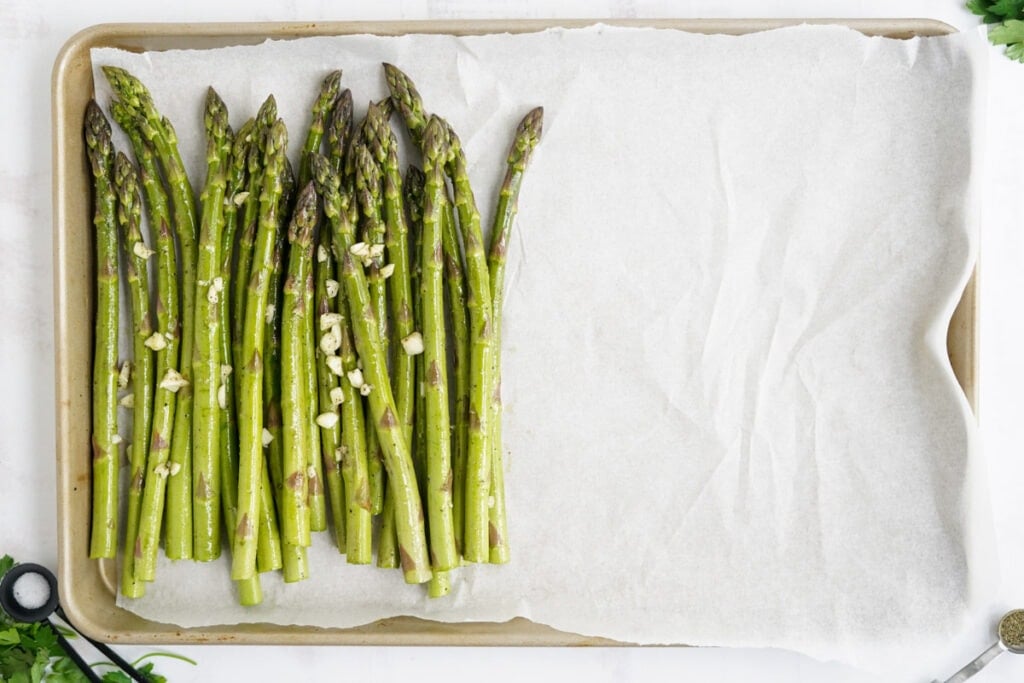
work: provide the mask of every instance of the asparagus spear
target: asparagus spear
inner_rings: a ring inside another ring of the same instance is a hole
[[[283,568],[286,582],[292,582],[306,575],[305,555],[281,540],[278,512],[278,502],[283,494],[282,456],[283,448],[282,423],[280,399],[281,393],[281,301],[288,227],[290,220],[294,181],[291,167],[286,158],[282,169],[281,190],[278,205],[278,227],[270,270],[263,351],[263,404],[265,425],[264,464],[260,488],[260,518],[258,530],[257,571],[262,572]]]
[[[316,252],[315,283],[316,315],[321,336],[315,352],[318,386],[316,422],[321,431],[322,458],[326,477],[335,541],[340,552],[344,553],[347,544],[345,523],[346,519],[344,486],[339,464],[340,444],[340,405],[345,397],[339,385],[338,376],[327,366],[327,357],[337,358],[337,352],[341,345],[341,328],[337,319],[336,306],[339,285],[336,280],[330,230],[320,230]]]
[[[233,135],[228,123],[228,113],[225,105],[213,88],[208,88],[204,118],[207,142],[207,180],[201,196],[202,211],[196,281],[193,366],[195,414],[193,424],[193,554],[197,561],[210,561],[220,556],[220,501],[221,473],[220,462],[221,410],[218,396],[221,383],[220,327],[219,304],[223,288],[221,251],[227,171]]]
[[[140,127],[145,124],[122,103],[116,101],[111,104],[112,115],[127,134],[139,163],[140,178],[147,199],[151,228],[156,237],[157,257],[157,293],[156,304],[157,330],[146,342],[156,353],[156,378],[158,382],[154,398],[154,413],[137,534],[132,546],[135,579],[154,581],[160,530],[162,526],[170,449],[180,377],[176,370],[179,358],[179,300],[177,288],[177,262],[170,222],[170,212],[167,195],[160,180],[155,153],[150,144],[144,140]]]
[[[327,132],[327,141],[328,157],[336,172],[340,173],[353,134],[353,104],[351,90],[345,89],[340,93],[332,113]]]
[[[118,225],[125,258],[125,272],[130,294],[134,367],[132,374],[132,396],[133,420],[125,543],[122,566],[121,591],[127,597],[141,597],[145,590],[144,583],[136,578],[134,568],[134,547],[138,529],[146,463],[153,411],[154,365],[153,351],[145,344],[153,332],[150,309],[148,259],[153,253],[144,242],[141,231],[141,198],[138,177],[134,167],[125,155],[118,151],[114,165],[114,178],[118,201]]]
[[[92,517],[90,558],[106,558],[115,557],[117,546],[118,482],[119,455],[117,429],[118,276],[116,197],[112,184],[114,154],[109,123],[96,103],[90,100],[85,117],[85,138],[93,179],[97,293],[95,325],[95,343],[93,373],[93,411],[92,444],[93,454]]]
[[[220,412],[220,425],[221,511],[228,534],[229,547],[233,536],[233,521],[237,512],[237,426],[235,422],[235,394],[234,390],[231,311],[233,286],[233,259],[235,238],[238,226],[240,205],[244,205],[247,176],[247,157],[252,144],[252,133],[255,123],[254,119],[248,119],[238,131],[233,142],[225,189],[224,228],[221,240],[219,273],[223,284],[222,293],[218,299],[219,333],[218,337],[221,359],[220,393],[223,399]]]
[[[380,171],[365,145],[361,143],[355,146],[353,155],[355,167],[355,191],[364,225],[363,241],[369,253],[367,280],[379,337],[384,348],[388,349],[388,310],[385,278],[381,275],[385,238],[385,226],[381,216],[382,202],[380,183]],[[373,514],[382,513],[385,487],[383,457],[376,429],[371,424],[367,439],[369,455],[371,507]],[[366,120],[375,115],[375,108],[372,103]]]
[[[324,79],[312,108],[311,121],[301,154],[298,178],[298,185],[301,189],[312,179],[311,158],[312,154],[319,152],[329,116],[334,109],[339,96],[340,84],[342,73],[341,69],[329,73]]]
[[[518,198],[524,174],[533,150],[541,138],[543,122],[543,109],[539,107],[530,111],[519,124],[507,160],[507,170],[499,194],[492,231],[488,259],[493,310],[493,330],[494,340],[492,362],[490,420],[491,437],[490,441],[492,474],[491,493],[493,504],[490,509],[489,528],[489,559],[491,563],[505,563],[509,561],[509,554],[503,469],[500,374],[502,315],[505,273],[505,259],[509,238],[518,208]]]
[[[242,200],[242,220],[236,252],[236,272],[232,295],[232,350],[233,368],[242,367],[242,342],[244,335],[245,308],[249,287],[249,279],[257,230],[260,207],[259,203],[263,182],[263,164],[265,156],[265,143],[268,133],[277,117],[276,101],[272,95],[266,99],[258,110],[251,136],[251,144],[246,161],[248,176],[247,189]],[[234,372],[235,397],[239,398],[241,378],[240,373]],[[240,413],[240,405],[236,405],[236,413]]]
[[[415,402],[412,446],[414,462],[421,492],[427,492],[427,468],[426,455],[427,423],[426,419],[424,357],[419,355],[415,367]],[[404,186],[405,202],[409,215],[409,224],[413,237],[413,255],[421,255],[423,250],[423,217],[425,182],[423,172],[411,165],[406,174]],[[423,330],[422,313],[422,258],[414,258],[411,267],[411,278],[413,298],[414,329]],[[450,592],[450,570],[434,570],[428,585],[428,595],[433,598],[445,596]]]
[[[224,401],[220,408],[221,439],[220,450],[221,485],[221,511],[229,548],[233,547],[238,491],[238,452],[234,389],[231,320],[230,310],[233,275],[233,253],[239,218],[239,209],[245,205],[247,181],[247,157],[253,143],[252,138],[255,120],[249,118],[235,136],[230,156],[230,164],[225,191],[224,229],[221,241],[220,274],[223,280],[223,292],[218,301],[219,329],[219,344],[222,361],[219,392],[223,392]],[[237,583],[239,602],[244,606],[253,606],[262,603],[262,586],[258,574]]]
[[[368,394],[370,409],[384,450],[385,464],[395,492],[396,526],[399,542],[399,550],[405,580],[409,583],[422,583],[431,577],[423,525],[423,513],[408,444],[396,419],[396,410],[388,376],[386,352],[380,336],[366,276],[353,251],[362,252],[356,242],[349,213],[338,190],[339,183],[326,159],[319,155],[313,158],[314,177],[324,198],[325,210],[334,232],[357,351],[363,362],[362,372],[355,376],[361,392]]]
[[[447,125],[451,152],[451,162],[456,206],[465,249],[469,295],[468,306],[470,321],[470,389],[468,411],[468,439],[466,457],[463,555],[468,562],[487,562],[489,558],[489,500],[491,484],[490,445],[490,406],[493,340],[493,310],[490,289],[490,276],[480,223],[480,217],[470,183],[465,155],[458,137]]]
[[[410,165],[407,170],[403,187],[408,218],[409,229],[412,236],[412,253],[414,257],[410,265],[410,277],[413,306],[414,330],[422,330],[422,294],[421,290],[422,274],[422,228],[425,185],[425,177],[419,168]],[[425,453],[426,449],[426,421],[423,362],[423,356],[419,354],[415,364],[414,391],[414,417],[413,434],[411,442],[414,463],[421,491],[426,491],[425,475],[426,471]]]
[[[316,428],[318,387],[316,363],[315,305],[314,276],[311,260],[305,281],[301,283],[304,314],[301,318],[303,343],[301,356],[302,372],[299,379],[305,383],[304,387],[307,433],[307,442],[305,449],[308,480],[307,485],[307,506],[311,531],[323,531],[327,529],[327,518],[326,501],[324,493],[324,468],[321,453],[320,430]],[[312,187],[310,191],[314,196],[315,204],[315,191]]]
[[[165,525],[165,553],[172,559],[189,559],[192,554],[191,470],[192,460],[192,362],[194,306],[197,252],[196,248],[197,222],[195,199],[178,149],[176,135],[170,121],[159,114],[148,91],[140,81],[123,69],[105,65],[103,71],[118,98],[142,120],[141,133],[154,147],[168,185],[181,261],[181,292],[182,304],[181,319],[180,374],[184,382],[178,392],[170,459],[172,472],[167,487],[167,507]]]
[[[344,288],[338,285],[336,310],[338,323],[340,371],[337,361],[331,363],[331,372],[340,375],[339,387],[342,393],[340,462],[346,500],[346,555],[349,564],[366,564],[370,562],[372,551],[372,519],[367,458],[366,429],[362,400],[358,388],[353,387],[351,378],[359,376],[349,314]],[[318,192],[324,196],[324,212],[333,225],[348,218],[349,195],[339,193],[341,159],[344,155],[344,135],[334,134],[329,137],[331,161],[320,160],[321,172],[315,175]],[[336,110],[331,131],[343,131],[350,127],[343,116],[339,117]],[[336,261],[340,259],[339,241],[332,238],[331,243]],[[343,107],[346,98],[344,92],[338,106]],[[351,121],[351,106],[346,115]],[[340,211],[345,213],[345,219],[339,216]]]
[[[445,127],[440,119],[433,118],[426,128],[423,138],[425,180],[421,258],[421,302],[423,359],[425,380],[426,440],[426,492],[432,563],[435,572],[442,572],[457,566],[459,560],[455,545],[452,509],[452,487],[450,424],[448,395],[443,272],[443,255],[441,223],[442,207],[447,199],[443,166],[447,155]]]
[[[278,201],[282,190],[281,173],[284,164],[287,133],[283,120],[274,123],[265,142],[266,163],[260,200],[260,217],[245,309],[245,320],[242,353],[239,422],[239,484],[238,507],[232,565],[232,579],[237,580],[251,577],[256,572],[256,522],[259,509],[259,490],[263,465],[262,446],[263,427],[262,402],[262,359],[260,351],[263,347],[270,262],[278,226]]]
[[[303,355],[307,348],[304,332],[304,318],[312,314],[305,306],[303,293],[305,282],[310,274],[312,258],[312,235],[317,219],[316,195],[312,186],[307,186],[300,195],[289,230],[290,254],[287,278],[285,282],[282,315],[282,394],[281,398],[284,442],[283,459],[284,494],[281,500],[281,527],[283,540],[294,545],[308,546],[310,542],[310,529],[305,511],[308,480],[311,468],[306,450],[309,446],[311,426],[307,419],[309,411],[306,405],[314,398],[307,393],[304,378]]]
[[[441,221],[446,283],[451,321],[452,346],[454,347],[452,369],[454,376],[454,427],[452,431],[452,461],[456,485],[453,494],[453,510],[457,547],[462,553],[463,543],[465,486],[461,483],[466,480],[466,456],[468,445],[468,416],[470,381],[470,349],[468,316],[466,304],[466,282],[459,239],[451,201],[447,201],[442,209]],[[420,96],[411,79],[393,65],[385,64],[384,68],[392,100],[399,111],[414,142],[420,146],[428,118]],[[450,157],[445,168],[450,180],[454,175],[454,166]]]
[[[270,443],[265,442],[264,454],[265,458],[260,487],[260,517],[258,533],[257,569],[261,572],[271,571],[282,567],[284,562],[284,547],[280,537],[280,529],[276,506],[283,487],[282,464],[283,439],[281,429],[282,422],[280,401],[281,389],[280,361],[281,281],[283,269],[283,257],[287,231],[287,206],[290,202],[285,196],[291,193],[290,182],[286,174],[282,181],[282,194],[278,207],[279,227],[275,241],[268,286],[268,300],[264,324],[263,369],[263,391],[264,429]]]

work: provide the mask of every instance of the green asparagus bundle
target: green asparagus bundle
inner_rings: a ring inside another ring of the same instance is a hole
[[[509,559],[501,433],[500,347],[505,261],[525,168],[540,137],[542,112],[535,108],[519,124],[509,154],[487,248],[460,138],[446,121],[428,113],[413,82],[396,67],[384,65],[389,97],[369,105],[365,119],[355,127],[352,94],[341,88],[341,71],[326,75],[315,98],[295,177],[286,152],[288,134],[272,96],[233,135],[224,102],[209,88],[205,104],[206,178],[197,202],[171,124],[158,110],[143,83],[121,68],[103,68],[116,96],[110,112],[129,138],[138,168],[112,147],[109,125],[95,102],[87,108],[85,133],[95,196],[97,299],[94,381],[92,557],[114,556],[118,529],[118,387],[131,389],[119,403],[133,409],[121,592],[139,598],[154,578],[161,533],[167,558],[205,561],[219,557],[225,538],[241,604],[258,605],[262,599],[260,572],[282,570],[286,583],[309,577],[307,550],[315,532],[331,529],[334,543],[350,564],[371,563],[373,516],[381,515],[377,565],[402,568],[406,583],[428,583],[431,598],[450,592],[452,570],[464,562],[504,563]],[[118,364],[118,230],[131,320],[131,359]],[[397,110],[424,162],[401,177],[398,140],[389,120]],[[143,238],[143,207],[155,250]]]

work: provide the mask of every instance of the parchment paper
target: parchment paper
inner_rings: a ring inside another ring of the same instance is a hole
[[[380,62],[395,62],[415,79],[429,108],[448,117],[465,142],[484,222],[489,223],[511,133],[520,116],[539,103],[545,107],[545,131],[524,186],[510,254],[504,337],[505,437],[512,563],[460,570],[451,597],[432,601],[393,571],[348,566],[321,534],[309,554],[313,578],[295,586],[264,576],[265,604],[249,610],[236,605],[226,559],[207,565],[163,562],[144,599],[118,603],[145,617],[185,626],[252,621],[344,627],[404,613],[444,621],[530,619],[568,631],[641,643],[785,647],[874,669],[889,665],[909,647],[923,654],[957,630],[991,565],[991,554],[975,541],[986,534],[986,500],[974,492],[973,419],[945,358],[945,328],[975,258],[971,195],[973,109],[978,89],[968,35],[905,41],[868,38],[840,27],[799,27],[740,37],[599,27],[524,35],[319,38],[217,50],[137,54],[95,49],[93,63],[124,65],[148,83],[162,111],[174,121],[195,184],[205,176],[200,107],[208,83],[228,102],[236,128],[272,91],[291,133],[290,149],[295,160],[316,86],[328,70],[340,67],[359,107],[386,94]],[[106,105],[110,93],[97,68],[98,98]]]

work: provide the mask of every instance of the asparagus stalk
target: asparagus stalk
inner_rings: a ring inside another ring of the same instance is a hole
[[[249,295],[246,302],[242,355],[239,421],[239,485],[238,506],[232,563],[232,579],[237,580],[249,578],[256,572],[256,522],[259,511],[259,491],[263,467],[262,444],[263,431],[262,398],[262,359],[260,351],[263,347],[270,263],[278,227],[278,204],[282,188],[281,174],[284,164],[287,133],[283,120],[274,123],[265,142],[266,163],[260,199],[260,217],[249,284]]]
[[[421,290],[422,274],[422,243],[423,211],[425,187],[425,177],[420,169],[411,165],[407,170],[403,187],[408,217],[409,230],[412,235],[412,253],[414,257],[410,265],[410,278],[413,305],[414,329],[422,331],[422,294]],[[426,439],[426,419],[423,356],[419,355],[415,360],[414,394],[415,398],[413,434],[411,443],[414,464],[422,492],[426,490]]]
[[[237,132],[232,146],[225,190],[224,228],[221,240],[219,273],[223,283],[222,292],[218,299],[219,332],[218,339],[222,364],[219,393],[223,393],[220,415],[221,436],[220,440],[221,496],[221,510],[228,536],[229,547],[233,538],[233,523],[237,510],[237,475],[238,461],[232,345],[232,321],[231,308],[233,301],[231,294],[234,290],[233,265],[235,237],[238,231],[239,209],[246,202],[247,158],[252,145],[252,133],[255,123],[254,119],[248,119]]]
[[[307,443],[305,448],[307,471],[307,506],[311,531],[323,531],[327,529],[327,517],[326,500],[324,492],[324,467],[321,455],[320,430],[316,428],[318,397],[319,390],[316,365],[315,303],[314,280],[312,257],[310,257],[310,266],[307,270],[305,281],[301,283],[304,314],[301,318],[303,344],[301,350],[302,373],[299,379],[305,383],[304,387],[307,433]],[[315,205],[315,190],[311,187],[310,192],[314,197]],[[311,252],[314,237],[311,235]]]
[[[342,71],[337,70],[329,73],[324,79],[312,108],[311,121],[301,154],[298,178],[298,186],[303,189],[312,178],[311,155],[319,152],[329,117],[338,101]]]
[[[264,453],[265,459],[260,487],[260,518],[258,532],[257,568],[260,573],[284,567],[284,547],[280,537],[280,528],[275,501],[280,499],[283,486],[282,463],[283,440],[281,428],[282,422],[280,401],[281,389],[280,359],[281,283],[283,268],[283,255],[287,230],[286,207],[288,203],[285,196],[291,192],[285,175],[278,211],[280,222],[274,248],[268,286],[268,301],[264,326],[265,333],[263,352],[263,391],[264,429],[270,443],[265,442]]]
[[[263,378],[265,430],[269,440],[265,445],[265,463],[260,490],[260,517],[257,562],[258,571],[263,572],[284,568],[286,581],[290,583],[306,576],[305,555],[281,540],[276,501],[283,495],[282,455],[283,449],[282,423],[280,399],[281,395],[281,285],[284,267],[284,257],[290,212],[291,198],[294,193],[294,181],[290,167],[286,162],[283,170],[281,194],[278,207],[279,227],[275,242],[270,275],[263,355]]]
[[[427,433],[424,361],[423,355],[419,355],[415,366],[415,402],[412,446],[414,463],[421,492],[426,492],[428,487],[427,478],[426,445]],[[409,215],[409,226],[413,236],[413,255],[421,255],[423,251],[423,216],[425,185],[425,176],[417,167],[409,166],[404,183],[405,202]],[[418,330],[423,330],[422,280],[423,269],[422,258],[414,258],[411,267],[411,278],[413,298],[414,328]],[[450,592],[450,570],[434,570],[428,585],[428,595],[433,598],[445,596]]]
[[[145,123],[122,103],[115,101],[111,106],[112,114],[128,136],[138,161],[140,178],[148,205],[151,230],[155,236],[157,251],[157,293],[156,304],[157,330],[146,342],[156,353],[156,378],[158,382],[154,398],[154,413],[137,534],[132,547],[135,576],[137,580],[154,581],[160,530],[162,526],[170,449],[180,377],[176,370],[179,359],[179,300],[177,288],[177,259],[170,224],[170,211],[167,195],[160,179],[155,152],[149,143],[143,139],[141,128]]]
[[[372,553],[372,519],[370,502],[365,421],[362,398],[345,375],[357,369],[355,354],[343,288],[335,279],[333,287],[336,291],[336,305],[331,309],[337,316],[338,361],[331,361],[333,368],[326,365],[330,357],[323,358],[324,366],[317,369],[321,375],[325,375],[325,368],[338,377],[337,388],[341,395],[340,416],[340,440],[334,456],[339,465],[344,495],[345,531],[345,549],[348,564],[365,564],[370,562]],[[328,159],[336,174],[340,173],[353,135],[353,105],[351,92],[346,88],[340,94],[332,112],[327,134]],[[329,245],[336,265],[336,245],[328,230],[321,230],[322,245]],[[326,444],[324,451],[325,463],[330,460]],[[333,491],[337,485],[331,484],[329,472],[329,489]]]
[[[325,210],[334,232],[357,351],[364,365],[354,384],[359,384],[360,392],[368,394],[371,413],[384,449],[385,464],[395,492],[396,525],[402,568],[407,583],[420,583],[429,580],[431,575],[423,526],[423,512],[408,444],[396,419],[396,410],[388,376],[386,348],[382,343],[366,276],[353,251],[362,252],[356,242],[349,212],[337,188],[340,184],[329,163],[321,155],[313,158],[315,180],[324,200]]]
[[[328,158],[335,170],[340,174],[344,160],[352,138],[353,130],[353,102],[350,90],[345,89],[340,94],[332,112],[327,132],[327,142]]]
[[[491,497],[494,503],[490,508],[489,527],[489,559],[491,563],[508,563],[509,555],[502,446],[501,395],[500,369],[502,318],[506,255],[510,235],[518,208],[518,198],[524,174],[533,150],[541,138],[543,122],[543,109],[539,107],[530,111],[519,124],[507,160],[507,170],[498,196],[488,258],[493,310],[493,339],[490,418],[491,437],[490,441],[492,474]]]
[[[197,220],[195,197],[179,153],[176,135],[170,121],[159,114],[148,91],[140,81],[123,69],[106,66],[103,71],[116,95],[131,111],[140,116],[144,123],[139,129],[153,146],[168,184],[181,260],[181,293],[182,303],[181,320],[180,373],[183,383],[178,392],[170,459],[172,472],[167,486],[167,507],[165,525],[165,553],[172,559],[190,559],[192,554],[191,466],[192,462],[192,364],[194,305],[197,252],[196,248]]]
[[[337,307],[340,371],[337,362],[332,362],[331,372],[340,375],[339,386],[342,393],[340,462],[346,500],[346,555],[349,564],[368,564],[372,559],[372,519],[366,436],[368,431],[365,421],[363,401],[358,388],[353,386],[352,378],[361,376],[358,366],[344,287],[339,286]],[[323,160],[318,163],[323,167],[316,177],[318,192],[324,196],[324,212],[332,225],[349,219],[349,196],[339,193],[340,171],[346,142],[350,136],[343,132],[351,128],[351,102],[344,91],[335,112],[329,137],[330,161]],[[341,254],[338,239],[331,238],[335,261],[340,260]],[[347,110],[338,115],[338,110],[344,106],[349,99]]]
[[[118,481],[119,454],[117,429],[118,343],[118,272],[116,198],[112,183],[114,154],[109,123],[96,103],[90,100],[85,117],[85,139],[93,178],[95,243],[96,247],[96,291],[95,344],[93,370],[93,410],[92,443],[93,455],[92,516],[90,558],[114,558],[117,549]]]
[[[289,230],[290,254],[287,278],[285,282],[282,315],[282,337],[281,360],[282,366],[281,397],[284,445],[283,456],[284,495],[281,499],[281,527],[283,542],[295,545],[310,546],[310,529],[305,511],[308,481],[313,473],[308,452],[310,425],[308,403],[314,398],[306,391],[303,357],[307,349],[304,318],[313,313],[305,307],[304,291],[305,283],[311,273],[313,232],[318,218],[315,192],[311,185],[306,187],[300,195]]]
[[[263,166],[265,155],[265,140],[277,116],[276,102],[272,94],[263,103],[257,113],[251,135],[251,142],[246,161],[248,176],[247,189],[241,199],[242,219],[236,251],[236,272],[232,295],[232,350],[233,368],[242,367],[242,342],[244,335],[245,307],[249,288],[249,279],[258,224],[260,208],[259,202],[263,183]],[[240,394],[241,375],[235,371],[234,378],[236,401]],[[236,413],[240,413],[240,405],[236,405]]]
[[[491,483],[490,446],[490,406],[492,363],[492,350],[495,345],[493,331],[493,310],[490,289],[490,276],[480,223],[480,217],[470,183],[465,155],[458,137],[451,128],[447,126],[451,152],[451,163],[456,207],[465,248],[469,295],[468,306],[470,322],[470,389],[468,409],[468,437],[466,457],[463,555],[468,562],[489,562],[489,502]]]
[[[386,229],[381,215],[382,203],[380,180],[380,171],[365,145],[361,143],[355,146],[353,155],[355,171],[355,191],[364,225],[362,242],[367,246],[369,263],[367,277],[369,292],[374,310],[374,318],[378,328],[378,335],[384,348],[389,349],[387,290],[382,272]],[[383,510],[385,482],[382,450],[376,430],[371,423],[367,438],[369,455],[371,507],[373,514],[380,514]],[[367,121],[377,115],[375,106],[371,103]]]
[[[148,447],[153,412],[154,372],[153,351],[145,344],[153,333],[150,309],[148,259],[155,253],[148,248],[141,234],[141,198],[138,176],[133,166],[126,156],[120,152],[115,156],[114,177],[118,201],[118,224],[125,260],[125,272],[130,294],[134,367],[132,374],[132,396],[133,420],[125,543],[122,566],[121,591],[127,597],[141,597],[145,592],[144,582],[136,578],[134,568],[134,547],[138,529]]]
[[[195,381],[193,435],[193,555],[197,561],[210,561],[220,556],[220,503],[221,471],[220,465],[221,403],[226,398],[218,395],[221,384],[220,309],[219,303],[223,293],[221,246],[223,230],[225,196],[230,152],[233,141],[226,107],[213,88],[208,88],[204,118],[207,142],[207,180],[201,196],[202,212],[196,280],[194,336],[193,377]]]
[[[466,280],[458,234],[451,200],[443,205],[441,220],[443,249],[445,261],[445,277],[451,322],[451,333],[453,350],[452,369],[454,376],[454,426],[452,430],[452,462],[456,485],[453,494],[453,512],[457,547],[462,553],[463,545],[465,498],[466,460],[468,444],[468,430],[470,378],[470,348],[468,315],[466,303]],[[400,113],[414,142],[421,146],[423,135],[429,119],[415,85],[408,76],[392,65],[384,64],[386,76],[393,103]],[[451,156],[446,165],[446,172],[450,180],[455,175]]]
[[[346,549],[346,519],[344,486],[339,464],[340,446],[340,406],[344,399],[344,395],[339,385],[338,376],[327,365],[327,358],[338,358],[337,352],[341,345],[341,328],[337,319],[336,304],[339,286],[335,271],[330,230],[321,230],[316,251],[315,283],[316,312],[321,336],[315,352],[318,387],[316,423],[321,431],[320,440],[335,539],[339,551],[344,553]]]
[[[457,566],[459,560],[455,544],[452,505],[453,474],[451,468],[451,451],[443,273],[443,255],[441,221],[442,207],[447,199],[443,167],[447,154],[445,127],[440,119],[432,118],[423,136],[425,186],[424,198],[421,258],[421,302],[423,358],[425,382],[426,437],[426,493],[431,553],[434,572],[445,571]]]

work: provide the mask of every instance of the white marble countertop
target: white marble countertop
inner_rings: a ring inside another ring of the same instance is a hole
[[[230,21],[570,17],[930,17],[969,31],[979,23],[957,0],[555,0],[381,0],[376,3],[252,0],[243,5],[186,0],[148,4],[118,0],[71,3],[54,0],[0,0],[0,68],[3,106],[0,113],[0,243],[0,310],[5,314],[0,343],[0,376],[4,383],[0,405],[0,520],[0,553],[56,567],[51,219],[50,128],[50,72],[59,47],[79,29],[103,22]],[[944,661],[921,661],[919,681],[950,674],[991,642],[994,619],[1010,608],[1024,606],[1024,583],[1012,581],[1024,564],[1024,475],[1024,390],[1024,204],[1024,125],[1024,65],[1012,63],[992,49],[985,171],[980,183],[984,211],[981,254],[980,417],[983,448],[989,464],[996,533],[1004,579],[984,620],[952,641]],[[197,667],[160,659],[157,668],[175,681],[244,680],[389,680],[446,681],[485,677],[489,682],[570,678],[597,682],[658,679],[725,681],[822,681],[856,683],[888,680],[779,650],[696,648],[505,649],[491,648],[379,648],[193,646],[170,648],[199,662]],[[976,679],[991,682],[1024,680],[1024,658],[1005,655]],[[123,647],[129,659],[154,648]]]

